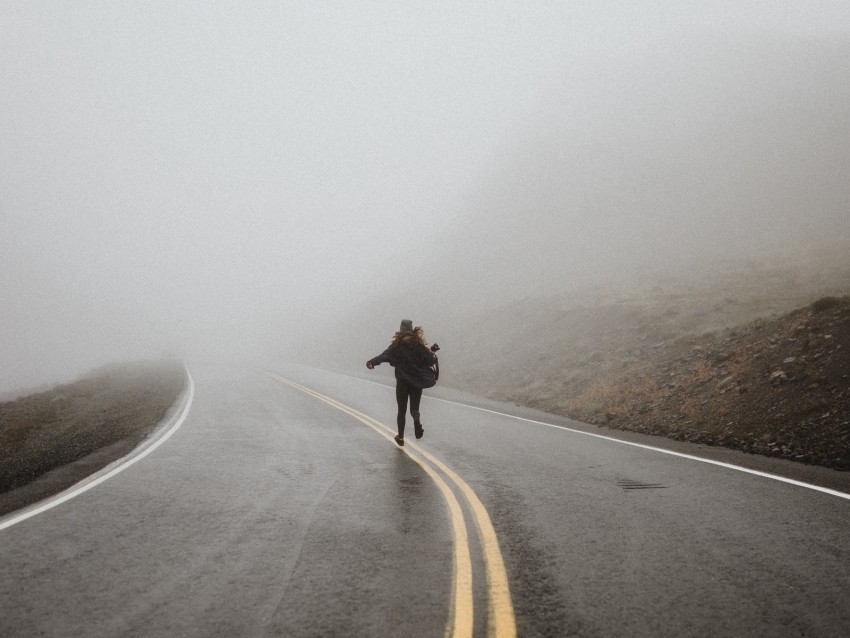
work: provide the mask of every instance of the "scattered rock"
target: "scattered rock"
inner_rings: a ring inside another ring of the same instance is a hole
[[[850,298],[835,298],[816,310],[811,306],[712,333],[702,326],[718,325],[716,315],[687,315],[688,302],[681,302],[682,316],[694,321],[689,326],[668,320],[652,306],[603,304],[571,310],[567,324],[558,319],[557,329],[543,330],[527,307],[504,329],[518,343],[533,343],[546,338],[551,356],[530,366],[523,356],[512,352],[508,360],[479,364],[471,350],[464,363],[480,365],[472,375],[457,361],[458,372],[465,370],[468,390],[554,412],[586,422],[605,422],[611,427],[715,445],[833,467],[850,458],[850,308]],[[546,305],[534,307],[534,315],[546,316]],[[623,358],[637,353],[635,362],[623,362]],[[618,415],[615,421],[603,415],[607,412]],[[600,353],[590,361],[588,352]]]
[[[733,381],[734,377],[733,375],[729,375],[724,378],[718,383],[716,387],[718,388],[722,388],[727,385]]]
[[[850,371],[850,298],[843,298],[819,314],[807,307],[774,319],[755,322],[730,331],[666,342],[663,346],[645,353],[638,365],[610,369],[609,373],[587,387],[588,397],[595,401],[618,406],[618,411],[641,415],[616,426],[682,440],[725,446],[745,451],[847,470],[850,463],[850,394],[847,381]],[[567,415],[586,421],[594,413],[581,411],[580,392],[565,401]],[[805,381],[795,389],[794,381]]]

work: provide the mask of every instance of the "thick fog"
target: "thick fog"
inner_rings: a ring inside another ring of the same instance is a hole
[[[129,358],[241,356],[265,361],[326,351],[336,341],[363,342],[364,358],[377,353],[403,316],[436,328],[505,299],[615,280],[641,269],[687,270],[718,256],[849,236],[850,227],[850,4],[803,2],[602,2],[536,3],[250,2],[0,2],[0,391],[64,380],[98,364]]]

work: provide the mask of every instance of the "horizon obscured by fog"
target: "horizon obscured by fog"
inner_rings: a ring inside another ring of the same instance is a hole
[[[436,328],[506,300],[617,281],[642,272],[695,272],[720,258],[850,238],[850,7],[844,2],[770,2],[633,3],[433,3],[416,7],[393,3],[291,3],[152,2],[136,3],[0,3],[0,291],[2,295],[0,391],[63,380],[102,363],[129,358],[238,356],[266,360],[321,351],[336,340],[363,343],[364,359],[377,353],[403,316]],[[375,331],[361,333],[370,317]]]

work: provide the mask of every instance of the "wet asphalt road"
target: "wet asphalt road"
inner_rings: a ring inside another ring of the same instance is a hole
[[[192,365],[196,393],[187,418],[170,439],[139,462],[87,492],[44,513],[0,531],[0,636],[441,636],[456,623],[453,525],[444,496],[424,469],[375,430],[342,411],[256,370]],[[459,395],[435,388],[423,398],[424,450],[447,465],[475,492],[492,519],[508,578],[518,636],[850,636],[850,500],[732,470],[436,400]],[[393,388],[332,373],[280,367],[274,370],[385,424],[394,424]],[[488,635],[487,561],[468,505],[464,504],[471,554],[473,635]],[[390,384],[390,374],[376,370],[368,379]],[[529,416],[528,411],[486,404]]]

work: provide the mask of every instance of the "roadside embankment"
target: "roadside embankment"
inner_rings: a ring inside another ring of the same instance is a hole
[[[540,300],[505,309],[481,325],[485,334],[501,335],[506,347],[489,352],[486,363],[470,348],[455,348],[455,360],[446,364],[445,383],[467,391],[610,428],[668,437],[676,440],[723,447],[841,470],[850,470],[850,297],[830,296],[766,316],[778,297],[740,296],[747,302],[714,297],[702,289],[688,295],[663,293],[612,303],[575,303]],[[735,313],[750,319],[735,321]],[[727,286],[722,294],[732,294]]]
[[[0,516],[62,491],[131,451],[150,434],[176,400],[185,383],[185,371],[179,361],[139,362],[112,365],[96,370],[75,382],[0,404]]]
[[[761,320],[730,329],[679,340],[650,349],[634,360],[606,373],[560,402],[556,409],[574,418],[619,429],[664,436],[678,440],[724,447],[850,471],[850,298],[828,297],[773,320]]]

